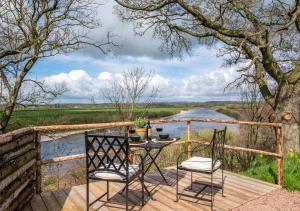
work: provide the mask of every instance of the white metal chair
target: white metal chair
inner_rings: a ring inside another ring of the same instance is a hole
[[[223,172],[224,166],[224,148],[226,133],[226,127],[222,130],[214,130],[213,138],[209,144],[205,145],[200,145],[194,148],[191,153],[191,158],[187,159],[180,163],[182,157],[188,153],[187,151],[182,152],[178,157],[177,162],[177,170],[176,197],[176,201],[178,201],[180,195],[190,197],[192,196],[182,193],[178,193],[178,170],[182,170],[191,172],[191,188],[193,183],[192,176],[193,172],[205,174],[209,174],[211,177],[210,183],[199,183],[203,185],[203,188],[192,197],[198,199],[202,199],[197,196],[202,192],[208,187],[212,188],[211,189],[211,211],[213,208],[214,196],[213,191],[214,193],[214,188],[222,188],[222,196],[224,196],[224,176]],[[221,186],[215,185],[213,183],[213,174],[221,167],[222,182]],[[204,156],[193,156],[197,152],[204,153]]]

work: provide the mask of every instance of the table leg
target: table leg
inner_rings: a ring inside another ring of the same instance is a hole
[[[154,164],[159,172],[161,176],[165,182],[166,184],[170,186],[170,185],[167,181],[165,177],[158,166],[154,160]]]
[[[130,164],[134,164],[135,162],[135,151],[130,151],[129,156],[129,158],[128,159]]]
[[[146,150],[146,154],[144,158],[145,159],[148,155],[151,160],[151,162],[145,172],[145,174],[147,173],[152,165],[153,163],[166,184],[169,185],[166,179],[160,169],[155,161],[159,155],[162,150],[161,148],[155,155],[154,158],[150,153],[151,150]]]
[[[159,173],[167,185],[169,185],[165,177],[161,171],[159,167],[155,161],[159,154],[161,150],[159,150],[159,151],[155,157],[154,158],[149,154],[150,159],[151,157],[152,162],[148,169],[150,168],[152,164],[154,164]]]

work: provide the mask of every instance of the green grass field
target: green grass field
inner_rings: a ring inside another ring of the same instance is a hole
[[[266,157],[260,156],[261,157],[258,156],[249,169],[245,171],[240,173],[244,175],[276,184],[278,179],[277,172],[277,161],[274,159]],[[291,151],[290,155],[285,157],[284,160],[284,180],[283,180],[285,188],[290,191],[300,190],[300,153],[295,153]]]
[[[117,112],[112,108],[106,107],[108,108],[79,107],[81,108],[45,108],[41,108],[33,109],[21,109],[15,110],[13,114],[7,131],[29,126],[40,125],[45,125],[68,124],[81,124],[96,123],[117,121],[119,120]],[[155,107],[148,110],[148,112],[144,115],[150,118],[156,118],[173,115],[180,112],[182,108],[174,107]],[[143,108],[139,108],[134,111],[134,116],[140,116],[143,112]]]
[[[117,113],[111,105],[107,104],[99,104],[95,105],[89,104],[80,104],[76,105],[72,104],[51,104],[45,105],[30,106],[26,108],[16,108],[13,114],[8,127],[7,127],[6,131],[10,131],[16,129],[29,126],[44,125],[71,124],[82,124],[95,123],[119,121],[119,117]],[[148,110],[148,112],[144,116],[151,118],[158,118],[173,115],[183,110],[199,107],[211,108],[217,110],[219,108],[227,107],[225,106],[229,103],[215,102],[216,103],[209,102],[211,103],[179,103],[157,104]],[[137,108],[134,112],[134,118],[142,115],[143,111],[142,105],[139,105],[140,108]],[[230,116],[235,116],[231,114],[227,114]],[[221,111],[220,111],[222,113],[226,113]],[[1,116],[1,110],[0,113]]]

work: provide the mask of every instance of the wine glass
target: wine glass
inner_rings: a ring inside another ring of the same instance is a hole
[[[157,129],[156,130],[158,133],[163,131],[163,128],[159,126],[155,128]]]

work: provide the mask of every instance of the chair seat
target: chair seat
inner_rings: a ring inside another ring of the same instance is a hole
[[[97,170],[89,175],[95,178],[107,180],[118,180],[122,181],[126,179],[124,176],[115,172],[103,170],[101,170],[101,168],[98,170]],[[130,178],[136,174],[140,170],[138,165],[129,165],[128,168],[128,178]],[[125,168],[122,168],[118,171],[121,173],[126,175],[126,171]],[[113,170],[113,167],[110,168]]]
[[[181,167],[185,169],[196,170],[196,171],[211,172],[216,170],[221,167],[221,163],[219,160],[215,160],[214,163],[213,170],[212,167],[212,160],[211,158],[203,157],[193,157],[187,160],[182,162],[180,166]]]

